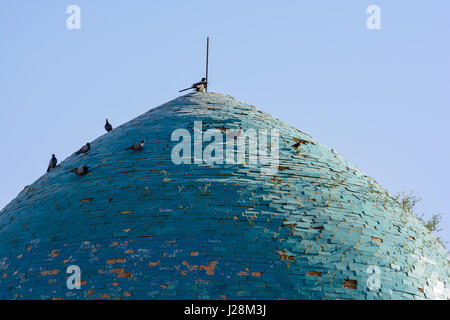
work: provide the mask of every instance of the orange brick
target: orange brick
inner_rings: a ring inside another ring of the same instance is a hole
[[[157,261],[153,262],[150,262],[148,265],[148,267],[154,267],[159,265],[160,264],[160,260]]]
[[[127,260],[124,258],[117,258],[115,259],[110,259],[106,261],[106,264],[114,264],[119,263],[123,263]]]

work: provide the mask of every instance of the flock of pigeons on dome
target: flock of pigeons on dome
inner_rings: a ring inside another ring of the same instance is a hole
[[[86,165],[82,165],[78,167],[72,169],[68,172],[74,173],[79,176],[83,176],[89,173],[89,167]],[[126,150],[142,151],[143,148],[145,143],[145,139],[140,142],[135,144],[125,149]],[[85,154],[91,150],[91,145],[89,142],[81,148],[76,152],[75,151],[75,155]],[[53,154],[48,166],[47,172],[49,172],[55,168],[56,168],[57,164],[57,160],[55,154]],[[104,127],[107,132],[109,132],[113,130],[113,126],[109,123],[108,119],[106,119],[106,123]]]
[[[202,78],[201,82],[194,83],[191,87],[178,91],[183,92],[188,90],[193,89],[197,92],[204,92],[207,88],[207,82],[206,78]],[[79,176],[83,176],[89,173],[89,168],[87,165],[83,165],[72,169],[68,172],[74,173]],[[142,141],[131,146],[124,150],[132,150],[137,152],[142,151],[146,140],[142,140]],[[57,167],[58,161],[54,153],[48,165],[47,173]],[[78,150],[74,155],[86,154],[92,148],[89,142]],[[106,118],[106,123],[104,127],[107,132],[114,130],[112,126]]]

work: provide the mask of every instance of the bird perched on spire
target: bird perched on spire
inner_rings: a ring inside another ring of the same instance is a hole
[[[143,149],[145,142],[145,140],[143,140],[139,143],[137,143],[127,148],[126,150],[142,151],[141,150]]]
[[[195,92],[202,92],[206,89],[207,85],[207,83],[206,78],[202,78],[202,80],[201,81],[194,84],[190,87],[179,91],[179,92],[183,92],[191,89],[195,89]]]
[[[57,160],[54,153],[53,155],[52,153],[52,157],[49,163],[47,171],[48,172],[55,168],[57,164]]]
[[[89,169],[87,165],[85,165],[77,168],[71,169],[70,172],[74,173],[81,177],[89,173]]]
[[[87,153],[91,148],[91,146],[89,142],[81,148],[76,152],[76,155],[83,154]]]
[[[108,119],[106,119],[106,123],[104,127],[107,132],[109,132],[113,130],[113,128],[111,124],[109,123]]]

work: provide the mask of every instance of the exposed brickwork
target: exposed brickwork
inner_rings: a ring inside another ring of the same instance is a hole
[[[392,197],[374,181],[337,154],[307,135],[254,108],[231,97],[212,93],[197,93],[184,96],[152,110],[93,141],[88,154],[69,157],[53,171],[44,175],[18,195],[0,214],[0,299],[147,299],[199,298],[204,299],[405,299],[444,298],[449,296],[449,255],[414,217],[402,211]],[[172,130],[192,127],[195,120],[202,121],[204,129],[275,128],[280,131],[280,170],[276,177],[261,175],[259,168],[246,165],[173,165],[170,155],[175,142],[169,141]],[[81,269],[81,289],[68,290],[66,267],[77,264]],[[380,288],[368,289],[367,282],[372,274],[367,272],[372,265],[380,268]],[[68,173],[69,169],[82,165],[89,165],[91,173],[83,177]],[[130,152],[123,149],[145,138],[146,144],[142,152]]]

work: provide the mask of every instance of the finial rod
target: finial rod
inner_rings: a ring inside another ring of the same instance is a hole
[[[208,74],[209,58],[209,35],[207,38],[207,44],[206,61],[206,87],[205,89],[207,93],[208,90]]]

